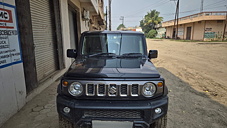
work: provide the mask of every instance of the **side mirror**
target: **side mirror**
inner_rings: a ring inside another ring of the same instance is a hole
[[[149,53],[148,58],[150,59],[159,57],[158,56],[158,51],[156,50],[150,50]]]
[[[76,58],[77,57],[77,53],[75,49],[68,49],[67,52],[67,57],[70,58]]]

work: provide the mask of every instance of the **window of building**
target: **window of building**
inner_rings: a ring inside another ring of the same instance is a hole
[[[223,20],[218,20],[217,23],[223,23]]]

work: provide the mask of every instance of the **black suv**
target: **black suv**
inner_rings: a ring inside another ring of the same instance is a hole
[[[151,50],[147,54],[147,47],[145,38],[143,33],[127,31],[97,31],[95,32],[85,32],[81,35],[81,39],[77,50],[71,49],[67,49],[67,57],[71,58],[75,58],[75,60],[62,78],[58,88],[57,104],[57,108],[59,116],[59,122],[60,128],[109,128],[113,127],[118,128],[165,128],[167,123],[168,97],[167,95],[168,91],[164,80],[149,59],[157,58],[158,50]]]

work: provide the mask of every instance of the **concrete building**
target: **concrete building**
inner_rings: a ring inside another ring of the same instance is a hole
[[[223,34],[225,34],[225,39],[226,37],[227,39],[227,29],[224,27],[227,21],[227,12],[222,12],[205,12],[199,13],[184,17],[180,18],[179,19],[178,32],[178,36],[180,39],[193,40],[220,40],[223,38]],[[176,27],[174,30],[174,20],[170,20],[172,21],[167,21],[162,23],[162,26],[166,28],[166,37],[169,38],[173,38],[176,33]]]
[[[157,32],[156,38],[165,38],[166,36],[166,30],[163,26],[162,28],[162,24],[157,24],[159,25],[155,25],[155,28]]]
[[[66,49],[77,49],[80,35],[83,31],[94,30],[104,30],[105,26],[103,8],[103,0],[0,0],[0,127],[7,120],[24,106],[24,104],[30,100],[59,78],[68,68],[73,60],[66,57]]]
[[[126,28],[122,28],[119,30],[126,31],[132,31],[143,32],[141,27],[128,27]]]

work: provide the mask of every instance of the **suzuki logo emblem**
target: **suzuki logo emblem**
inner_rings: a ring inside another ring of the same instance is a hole
[[[116,95],[117,91],[117,90],[116,86],[110,86],[109,89],[109,94],[114,95]]]

